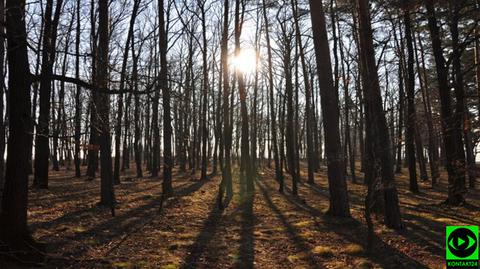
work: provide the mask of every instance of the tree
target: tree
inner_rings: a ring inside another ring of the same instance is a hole
[[[110,111],[110,95],[106,92],[108,88],[108,73],[109,31],[109,17],[108,4],[107,0],[99,0],[99,33],[98,55],[96,80],[98,89],[103,90],[98,93],[98,97],[95,101],[96,110],[95,113],[97,126],[95,126],[99,131],[98,140],[100,148],[101,186],[101,196],[100,205],[109,206],[113,211],[115,200],[112,172],[111,140],[110,133],[109,115]]]
[[[5,138],[6,133],[4,117],[4,113],[3,113],[5,106],[4,99],[5,85],[5,81],[3,77],[0,80],[0,157],[0,175],[0,198],[4,187],[5,173],[5,160],[3,157],[5,153],[6,144]],[[4,75],[5,44],[5,37],[4,39],[5,31],[5,1],[1,0],[0,3],[0,36],[1,34],[0,41],[0,74]]]
[[[25,2],[16,0],[6,0],[6,23],[7,45],[7,55],[9,76],[8,83],[9,93],[8,97],[10,126],[9,131],[6,167],[5,184],[2,200],[2,205],[0,213],[0,239],[3,241],[13,245],[21,245],[30,240],[27,224],[28,182],[29,148],[28,148],[30,136],[29,135],[31,115],[30,100],[30,79],[25,79],[30,76],[29,66],[28,62],[26,33],[24,17],[25,11]]]
[[[403,5],[405,32],[408,56],[407,65],[406,89],[407,97],[407,118],[406,147],[410,180],[410,191],[415,192],[419,191],[417,182],[415,150],[416,117],[415,100],[415,96],[414,55],[412,34],[410,18],[410,9],[409,5],[411,4],[409,0],[404,0]]]
[[[120,83],[119,90],[121,93],[119,94],[117,120],[115,128],[115,151],[114,170],[113,179],[115,184],[120,184],[120,147],[121,133],[123,110],[123,93],[125,86],[126,75],[126,71],[130,45],[130,43],[133,38],[133,32],[136,18],[140,3],[140,0],[135,0],[133,4],[132,15],[131,14],[130,22],[124,49],[124,52],[120,76]],[[128,152],[123,151],[123,155],[128,155]],[[124,137],[128,136],[125,132]]]
[[[448,79],[448,69],[446,65],[446,61],[443,54],[442,43],[433,0],[423,0],[427,11],[428,26],[430,33],[438,83],[438,87],[440,98],[442,125],[442,131],[446,157],[446,167],[448,174],[448,197],[446,203],[452,205],[459,205],[464,202],[465,186],[465,164],[461,129],[457,128],[458,119],[452,111],[452,98],[450,94]]]
[[[37,133],[35,139],[35,164],[34,185],[38,188],[48,188],[48,174],[49,146],[49,142],[50,104],[50,100],[52,88],[51,76],[53,73],[53,67],[55,59],[57,33],[57,29],[63,2],[62,0],[57,1],[54,14],[54,18],[52,20],[53,6],[53,0],[48,0],[46,4],[45,13],[44,34],[42,56],[42,69],[40,83],[40,109],[38,121]]]
[[[223,122],[224,126],[223,131],[223,146],[224,152],[221,152],[224,162],[222,165],[222,180],[219,189],[218,204],[219,208],[223,208],[223,203],[222,199],[224,191],[226,190],[226,196],[230,198],[233,194],[231,163],[232,132],[232,126],[230,120],[230,115],[229,100],[231,93],[230,93],[228,61],[228,48],[229,16],[229,0],[224,0],[224,8],[223,25],[221,41],[221,64],[223,88]]]
[[[81,123],[82,105],[80,101],[81,93],[81,88],[78,84],[76,87],[75,100],[75,119],[74,144],[75,142],[74,149],[75,177],[81,177],[80,164],[80,149],[81,127]],[[80,80],[80,37],[81,33],[80,12],[80,0],[76,0],[76,33],[75,50],[76,54],[75,63],[75,78]]]
[[[171,145],[172,133],[170,103],[170,90],[168,86],[167,53],[167,38],[164,13],[164,0],[158,0],[159,18],[159,32],[160,54],[160,67],[159,82],[162,88],[163,104],[163,142],[164,146],[163,153],[164,157],[163,170],[163,181],[162,185],[163,191],[163,195],[168,196],[173,192],[172,185],[172,175],[173,161]]]
[[[247,97],[247,92],[245,86],[244,75],[239,69],[235,70],[238,84],[240,99],[241,121],[241,155],[240,180],[242,185],[245,184],[247,192],[250,192],[254,190],[252,165],[250,157],[249,144],[249,120],[246,101]],[[236,0],[235,9],[235,53],[236,57],[239,57],[241,51],[240,40],[241,35],[244,15],[244,0]],[[241,6],[242,11],[240,13],[240,6]]]
[[[298,20],[298,8],[296,0],[291,0],[291,5],[293,13],[293,17],[295,26],[295,33],[296,41],[299,47],[299,52],[302,68],[304,85],[305,89],[305,107],[306,133],[307,149],[308,171],[308,182],[312,185],[314,182],[314,175],[315,165],[314,160],[313,130],[312,125],[314,124],[311,110],[311,88],[309,79],[309,75],[306,64],[304,48],[302,42],[300,28]]]
[[[383,202],[385,206],[384,219],[386,226],[395,229],[403,229],[400,213],[397,190],[395,185],[393,169],[393,161],[390,149],[390,143],[385,115],[382,105],[382,99],[381,95],[373,42],[370,14],[368,0],[358,0],[357,2],[359,21],[359,38],[361,61],[361,72],[365,103],[367,139],[367,155],[369,155],[368,168],[366,171],[366,180],[370,186],[375,186],[376,182],[376,178],[381,177],[381,181],[383,185]],[[366,207],[368,208],[372,205],[367,203]]]
[[[276,115],[274,105],[274,89],[272,55],[271,43],[270,38],[269,23],[266,6],[265,0],[263,0],[262,3],[263,15],[265,26],[265,35],[267,47],[268,73],[269,104],[270,110],[271,130],[272,138],[271,143],[273,146],[276,179],[279,183],[279,192],[283,193],[284,187],[284,181],[283,172],[281,167],[279,153],[277,135]]]
[[[202,95],[203,99],[202,101],[201,124],[201,135],[202,139],[201,160],[201,176],[200,180],[207,180],[207,158],[208,160],[207,151],[208,130],[207,123],[207,114],[209,83],[207,56],[208,49],[207,46],[207,36],[205,8],[206,1],[202,0],[203,1],[198,1],[199,6],[201,15],[202,31],[202,51],[203,73],[202,89],[203,93]]]
[[[323,125],[325,132],[325,150],[327,161],[329,190],[330,194],[330,204],[328,212],[333,215],[338,216],[350,216],[349,202],[345,177],[344,160],[341,147],[339,129],[339,122],[338,96],[335,90],[333,81],[329,47],[323,7],[321,2],[310,0],[311,15],[314,45],[317,65],[317,74],[319,79],[323,121]]]

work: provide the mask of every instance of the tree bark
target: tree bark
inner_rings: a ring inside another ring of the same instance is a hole
[[[159,32],[160,54],[160,68],[159,81],[162,90],[163,104],[163,142],[164,146],[163,153],[163,169],[162,196],[167,197],[173,193],[172,182],[172,174],[173,162],[171,142],[172,140],[172,135],[170,99],[170,90],[168,85],[167,54],[167,35],[165,23],[164,6],[164,0],[158,0],[159,16]]]
[[[53,66],[55,59],[55,49],[57,34],[57,28],[63,1],[61,0],[57,1],[53,20],[52,21],[53,5],[53,0],[48,0],[46,4],[45,15],[43,46],[42,57],[42,69],[40,83],[40,98],[39,103],[40,107],[35,144],[34,186],[38,188],[48,188],[48,171],[49,149],[49,133],[50,111],[50,100],[52,89],[52,82],[50,77],[53,73]]]
[[[439,28],[437,21],[435,9],[433,0],[423,0],[427,11],[428,24],[435,62],[440,98],[442,125],[444,146],[446,158],[446,166],[448,174],[448,197],[446,203],[452,205],[460,205],[465,201],[464,197],[465,193],[465,164],[461,129],[457,128],[455,115],[452,111],[452,100],[449,87],[448,78],[448,71],[443,53],[442,44],[440,37]]]
[[[30,86],[30,81],[26,78],[30,75],[28,59],[26,33],[24,16],[25,14],[25,1],[11,0],[7,0],[5,8],[6,16],[7,53],[9,77],[8,84],[9,91],[8,98],[9,105],[8,112],[10,125],[9,130],[6,167],[5,184],[2,200],[2,207],[0,211],[0,237],[2,241],[12,244],[19,244],[29,237],[29,233],[27,225],[28,187],[28,179],[29,151],[28,146],[31,145],[29,132],[31,127]]]
[[[333,215],[338,216],[350,216],[349,201],[346,184],[344,158],[342,154],[339,129],[339,121],[338,96],[335,90],[333,81],[329,47],[323,7],[321,1],[316,1],[310,0],[311,17],[315,51],[317,66],[317,74],[319,78],[323,124],[325,132],[325,149],[327,161],[329,190],[330,194],[330,204],[328,212]]]
[[[403,2],[403,15],[404,19],[403,20],[405,27],[405,33],[408,56],[407,65],[406,89],[407,97],[407,110],[406,148],[409,172],[409,187],[411,192],[417,193],[419,190],[417,180],[415,145],[416,110],[415,107],[415,87],[414,64],[414,55],[411,29],[410,12],[409,6],[411,1],[405,0]]]
[[[369,123],[369,133],[370,145],[368,150],[370,155],[370,169],[377,169],[378,165],[383,187],[383,194],[385,206],[385,222],[386,226],[394,229],[399,229],[403,228],[400,212],[397,191],[394,180],[393,162],[390,149],[391,144],[389,138],[386,120],[382,105],[382,99],[381,95],[374,50],[370,14],[368,0],[358,0],[360,35],[360,46],[362,62],[362,80],[365,100],[366,114],[366,122]],[[375,170],[368,173],[374,172],[372,177],[367,180],[368,184],[373,184],[377,176]]]
[[[111,207],[112,215],[114,215],[114,211],[115,199],[112,172],[111,140],[110,133],[109,115],[110,111],[110,99],[108,94],[103,91],[98,93],[98,98],[95,100],[97,123],[100,124],[95,127],[99,130],[98,142],[100,147],[101,183],[101,197],[100,204]],[[108,89],[108,72],[109,40],[109,21],[108,0],[99,0],[99,41],[98,50],[97,73],[96,77],[98,88],[104,90]]]

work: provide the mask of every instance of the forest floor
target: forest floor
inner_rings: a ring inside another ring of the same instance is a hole
[[[470,191],[467,197],[468,207],[451,208],[439,204],[446,198],[446,178],[444,174],[439,185],[432,189],[429,182],[420,182],[420,194],[411,194],[408,190],[408,176],[397,175],[397,185],[399,190],[402,214],[406,228],[403,232],[396,232],[384,227],[379,221],[375,223],[376,243],[372,255],[365,252],[366,234],[363,207],[366,189],[364,185],[348,182],[351,205],[352,219],[331,218],[323,213],[328,209],[328,191],[325,169],[315,176],[316,185],[310,185],[303,181],[299,184],[299,198],[290,194],[290,180],[286,177],[287,189],[286,194],[279,194],[272,170],[260,169],[259,176],[255,183],[254,195],[241,199],[239,195],[238,174],[234,174],[234,196],[225,210],[219,210],[216,203],[220,175],[213,176],[207,181],[198,181],[199,177],[174,171],[174,196],[168,199],[160,212],[161,180],[148,178],[133,178],[134,165],[116,188],[117,207],[115,217],[111,217],[110,210],[95,206],[99,199],[99,180],[90,181],[74,178],[72,171],[51,172],[50,188],[46,190],[31,190],[29,205],[29,224],[34,238],[46,245],[47,258],[43,268],[160,268],[164,269],[185,268],[438,268],[444,268],[445,225],[480,225],[480,190]],[[0,268],[25,268],[9,263],[0,262]],[[302,171],[302,179],[306,178],[306,171]]]

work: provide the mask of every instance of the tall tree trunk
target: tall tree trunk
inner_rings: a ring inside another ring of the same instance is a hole
[[[470,186],[474,186],[475,176],[475,160],[473,152],[473,146],[471,142],[469,118],[468,111],[466,108],[465,92],[462,65],[462,54],[459,41],[459,30],[458,28],[461,17],[461,12],[466,3],[464,0],[458,0],[456,1],[450,1],[451,14],[450,31],[452,38],[452,44],[453,50],[452,57],[452,61],[454,84],[454,90],[456,99],[455,110],[455,127],[463,132],[464,143],[460,140],[458,145],[459,151],[459,157],[463,160],[464,169],[467,168]],[[466,157],[467,165],[465,168],[465,158]]]
[[[90,124],[90,133],[88,149],[87,176],[89,180],[94,180],[96,172],[98,168],[98,135],[99,131],[95,128],[98,124],[96,120],[96,109],[95,103],[98,95],[97,91],[93,90],[91,94],[91,98],[89,102]],[[91,0],[90,18],[91,24],[91,31],[90,35],[91,43],[92,65],[92,85],[98,88],[96,74],[97,76],[97,40],[98,38],[96,32],[96,22],[95,1]]]
[[[5,37],[4,39],[5,31],[5,0],[0,0],[0,77],[0,139],[0,209],[1,207],[1,201],[2,193],[4,188],[5,176],[5,161],[4,156],[6,145],[6,136],[4,110],[5,106],[4,102],[5,84],[4,74],[5,72],[4,68],[5,58]]]
[[[406,86],[407,100],[407,110],[406,148],[410,180],[409,179],[410,186],[409,184],[410,191],[415,193],[419,191],[418,186],[417,179],[415,147],[415,134],[416,120],[415,97],[414,55],[410,17],[409,0],[404,0],[403,3],[403,15],[404,19],[403,20],[405,27],[405,33],[407,49],[408,52]]]
[[[417,54],[417,68],[418,72],[422,71],[420,77],[420,82],[422,93],[422,99],[424,106],[424,110],[426,115],[428,134],[428,151],[430,171],[432,180],[432,187],[435,186],[438,180],[439,176],[438,168],[439,164],[438,149],[438,145],[433,123],[431,103],[430,100],[430,92],[428,88],[428,79],[426,67],[424,58],[424,52],[422,42],[420,37],[418,33],[418,42],[421,54],[422,70],[420,69],[420,65]],[[414,43],[416,46],[416,40],[414,37]]]
[[[80,147],[81,129],[81,125],[82,105],[80,101],[81,93],[81,87],[77,84],[75,95],[75,120],[74,118],[75,126],[74,137],[75,141],[74,152],[75,174],[76,178],[81,176],[80,165]],[[76,33],[75,50],[76,54],[75,59],[75,78],[80,80],[80,41],[81,29],[80,18],[81,0],[76,0]]]
[[[336,93],[333,81],[329,47],[324,13],[321,1],[316,1],[310,0],[311,17],[315,51],[317,66],[317,74],[319,78],[323,124],[325,132],[325,147],[328,171],[328,178],[330,197],[329,213],[336,216],[350,216],[349,201],[344,167],[344,160],[341,147],[339,128],[339,111],[338,106],[339,102],[337,93]]]
[[[150,170],[152,178],[158,178],[160,151],[160,143],[159,116],[159,111],[160,87],[161,87],[159,82],[157,82],[155,88],[154,95],[152,101],[151,137],[151,145],[152,149],[150,153],[151,157],[151,164]],[[154,54],[153,56],[155,60],[153,61],[154,65],[154,70],[155,75],[160,75],[157,72],[158,62],[157,53],[157,49],[156,45],[154,49]],[[159,5],[159,14],[161,9]]]
[[[203,95],[201,118],[201,135],[202,139],[201,160],[201,176],[200,180],[207,180],[207,158],[208,160],[207,151],[207,141],[208,137],[207,120],[208,93],[209,89],[207,55],[208,50],[207,46],[206,27],[207,20],[205,12],[205,7],[206,1],[198,1],[200,6],[201,15],[202,31],[202,46],[203,76],[203,80],[202,84],[203,88]]]
[[[134,94],[134,145],[136,170],[136,174],[137,178],[143,178],[142,159],[142,146],[141,142],[142,138],[142,134],[140,118],[140,98],[139,94]],[[131,46],[133,62],[132,71],[132,79],[134,86],[134,91],[138,93],[138,68],[139,54],[141,53],[135,54],[135,43],[134,36],[132,36],[132,44]]]
[[[125,44],[124,51],[123,59],[120,74],[120,82],[119,89],[120,93],[118,97],[118,107],[116,123],[115,128],[115,151],[114,168],[114,172],[113,176],[114,184],[120,184],[120,147],[121,133],[123,110],[123,93],[125,86],[127,67],[128,58],[131,39],[133,38],[133,33],[135,22],[136,17],[140,3],[140,1],[136,0],[133,4],[132,14],[130,20],[130,22]],[[124,155],[129,153],[125,151],[121,153]],[[128,133],[124,133],[125,138]]]
[[[55,59],[55,50],[57,34],[57,28],[63,1],[61,0],[57,1],[55,9],[54,17],[52,20],[53,6],[53,0],[48,0],[46,4],[45,15],[43,46],[42,57],[42,69],[40,83],[40,108],[37,128],[37,132],[35,140],[35,164],[34,185],[38,188],[48,188],[48,170],[49,148],[49,132],[50,110],[50,101],[52,86],[51,76],[53,72],[53,66]]]
[[[241,156],[240,179],[241,184],[244,183],[248,193],[254,190],[253,177],[249,147],[249,121],[247,103],[246,104],[247,94],[244,78],[244,74],[242,74],[240,70],[236,70],[236,77],[238,81],[238,85],[240,98],[241,124]],[[235,53],[236,57],[239,57],[241,49],[240,44],[240,38],[242,31],[244,12],[244,6],[245,4],[243,0],[236,0],[235,13]],[[240,4],[242,6],[242,10],[240,13]]]
[[[27,225],[28,187],[28,170],[29,151],[28,146],[31,145],[29,131],[31,126],[30,87],[30,82],[27,78],[30,74],[29,69],[25,23],[24,17],[25,13],[25,2],[16,0],[7,0],[5,8],[6,14],[7,52],[9,78],[8,83],[9,92],[8,97],[9,132],[6,167],[5,183],[0,214],[0,239],[5,242],[11,244],[20,244],[29,237],[29,233]]]
[[[443,135],[444,146],[446,158],[446,166],[448,174],[448,196],[446,203],[452,205],[459,205],[464,202],[465,188],[465,164],[462,137],[462,130],[458,128],[456,123],[457,119],[455,113],[452,113],[452,100],[448,80],[448,71],[443,53],[438,24],[433,0],[424,0],[427,11],[428,24],[436,67],[437,78],[440,97],[441,112]],[[463,102],[462,107],[463,110]]]
[[[269,101],[270,109],[271,132],[272,138],[271,143],[273,147],[276,180],[279,182],[279,192],[283,193],[284,189],[284,181],[283,172],[280,166],[279,150],[278,147],[277,138],[276,115],[274,105],[274,90],[273,71],[272,56],[270,36],[269,25],[265,0],[262,0],[263,15],[265,26],[265,34],[267,45],[268,74]]]
[[[158,0],[159,16],[159,26],[160,60],[160,67],[159,82],[162,88],[163,106],[163,142],[164,146],[163,153],[163,169],[162,196],[167,197],[173,193],[172,182],[172,176],[173,160],[171,143],[172,139],[171,111],[170,104],[170,89],[168,85],[167,54],[167,35],[165,23],[164,6],[164,0]]]
[[[96,127],[99,131],[98,141],[100,146],[101,186],[101,197],[100,204],[110,207],[114,216],[115,199],[112,173],[111,143],[109,117],[110,109],[110,98],[109,94],[105,92],[108,88],[108,75],[109,35],[109,21],[108,0],[99,0],[99,41],[98,50],[97,73],[96,77],[98,88],[103,91],[98,93],[98,97],[95,101],[96,108],[96,116],[98,125]]]
[[[368,0],[358,0],[360,35],[360,44],[362,63],[362,78],[365,101],[366,113],[367,117],[366,121],[370,126],[369,131],[370,147],[369,151],[371,156],[370,165],[370,169],[376,169],[377,165],[380,167],[380,174],[384,188],[385,218],[385,223],[389,228],[399,229],[403,228],[400,212],[397,191],[394,180],[393,162],[390,149],[390,143],[385,115],[383,108],[374,50],[370,14]],[[371,185],[377,177],[376,172],[374,176],[366,181]]]
[[[309,74],[306,63],[305,56],[298,19],[298,9],[296,0],[291,0],[291,4],[292,8],[295,27],[295,31],[296,41],[299,47],[299,53],[301,61],[303,77],[304,84],[305,90],[305,98],[306,106],[305,110],[306,126],[307,156],[308,166],[308,183],[313,184],[314,180],[315,160],[313,155],[314,153],[314,146],[313,142],[312,129],[313,119],[311,109],[311,87],[309,79]],[[300,167],[297,168],[300,169]]]
[[[222,152],[224,161],[222,172],[222,180],[220,184],[219,197],[219,207],[223,208],[223,203],[222,199],[225,188],[227,197],[231,197],[233,193],[232,186],[231,158],[232,136],[232,123],[230,120],[230,113],[229,102],[230,92],[229,79],[230,81],[228,62],[228,43],[229,21],[229,0],[224,0],[224,10],[223,25],[221,43],[221,56],[223,92],[223,121],[224,125],[223,132],[223,143],[224,152]]]

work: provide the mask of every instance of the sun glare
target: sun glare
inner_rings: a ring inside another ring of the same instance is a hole
[[[252,73],[257,69],[257,65],[259,64],[257,55],[256,51],[251,49],[242,49],[239,54],[232,57],[231,62],[230,64],[232,68],[239,71],[244,74],[247,74]]]

